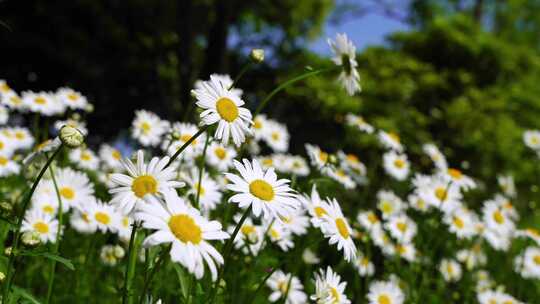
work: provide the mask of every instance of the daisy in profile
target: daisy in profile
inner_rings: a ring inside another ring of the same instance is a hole
[[[326,172],[330,170],[330,161],[331,159],[330,154],[322,150],[318,146],[309,144],[305,144],[305,146],[306,150],[311,162],[311,164],[322,172]]]
[[[245,209],[251,205],[253,209],[253,214],[258,217],[262,213],[266,219],[275,218],[279,221],[281,217],[287,217],[300,207],[297,196],[289,186],[289,180],[283,179],[278,180],[273,168],[264,171],[256,160],[250,161],[243,158],[243,164],[234,160],[235,169],[240,173],[240,176],[230,173],[225,174],[226,178],[231,182],[227,187],[230,191],[237,192],[228,201],[239,204],[239,207]]]
[[[95,223],[97,229],[103,233],[109,232],[116,232],[120,223],[121,216],[111,204],[104,203],[97,199],[94,199],[83,206],[79,208],[84,214],[87,214],[88,220]]]
[[[284,303],[289,304],[305,304],[307,300],[307,296],[302,289],[304,288],[301,282],[296,276],[292,276],[292,274],[286,274],[280,270],[276,270],[270,277],[265,284],[271,289],[272,292],[269,297],[268,300],[273,303],[286,296],[287,296]]]
[[[23,160],[23,165],[27,165],[31,163],[35,160],[40,158],[40,157],[45,155],[47,153],[57,149],[62,144],[61,140],[57,137],[53,139],[49,139],[41,143],[35,147],[33,152],[27,155]],[[0,142],[2,142],[2,137],[0,134]],[[2,149],[1,150],[2,146],[0,143],[0,154]]]
[[[504,207],[492,200],[489,200],[484,203],[482,210],[483,217],[483,221],[487,229],[493,230],[500,234],[507,234],[515,232],[515,224],[509,216],[507,212],[505,212]]]
[[[56,242],[56,237],[58,230],[58,222],[53,216],[44,213],[39,210],[33,209],[26,212],[21,229],[22,232],[37,232],[39,236],[42,243],[46,243],[50,242],[52,243]]]
[[[76,149],[72,149],[69,153],[69,160],[78,166],[79,168],[89,170],[97,170],[99,166],[99,160],[96,154],[91,150],[87,148],[78,148]]]
[[[354,262],[353,265],[358,272],[358,274],[362,277],[369,277],[374,275],[375,269],[374,265],[370,260],[369,258],[359,251],[358,251]]]
[[[462,269],[460,264],[456,261],[452,259],[443,259],[440,263],[439,267],[439,271],[440,271],[445,281],[450,282],[457,282],[455,281],[461,280],[460,279],[462,275]]]
[[[87,175],[81,172],[76,171],[68,167],[69,168],[63,168],[55,171],[55,176],[62,203],[63,212],[68,212],[70,208],[83,206],[93,199],[94,189]],[[38,192],[43,191],[56,195],[55,189],[52,180],[42,180],[38,187]]]
[[[197,193],[199,193],[199,199],[200,209],[206,211],[204,212],[214,210],[221,200],[222,194],[219,190],[219,185],[204,171],[199,185],[199,169],[195,167],[191,169],[189,174],[185,173],[181,175],[189,187],[187,194],[193,196],[194,200],[197,196]]]
[[[413,262],[416,261],[417,255],[416,249],[413,244],[414,243],[399,243],[394,246],[393,250],[395,254],[409,262]]]
[[[144,152],[140,149],[137,153],[136,165],[129,159],[126,158],[121,161],[128,174],[123,174],[117,173],[111,174],[111,180],[115,186],[108,191],[114,196],[110,203],[119,207],[124,215],[131,212],[136,205],[142,205],[147,195],[157,195],[184,186],[184,182],[176,181],[176,174],[175,170],[172,166],[164,168],[169,161],[169,157],[165,157],[161,159],[157,157],[152,158],[147,165],[144,160]]]
[[[427,154],[434,163],[437,168],[441,170],[445,170],[448,166],[447,161],[443,153],[439,150],[437,146],[431,143],[427,143],[422,146],[423,151]]]
[[[75,110],[86,110],[87,106],[88,106],[88,102],[85,96],[84,96],[79,92],[73,90],[73,89],[64,87],[66,88],[59,88],[56,93],[57,100],[64,104],[64,106],[70,109]]]
[[[309,197],[307,194],[299,195],[298,198],[299,201],[302,205],[308,212],[311,218],[312,225],[316,228],[320,228],[321,224],[323,220],[323,216],[328,214],[328,211],[330,207],[326,201],[322,200],[318,192],[317,191],[315,183],[312,187],[311,195],[310,193]]]
[[[478,234],[476,229],[478,222],[476,214],[469,210],[463,207],[459,207],[450,213],[444,214],[443,220],[449,227],[449,231],[455,234],[458,238],[463,239],[469,239]]]
[[[286,126],[275,121],[267,121],[267,131],[264,137],[265,141],[271,149],[277,152],[287,152],[289,145],[289,140],[290,136]]]
[[[348,189],[354,189],[356,186],[356,184],[351,177],[347,174],[343,168],[334,168],[325,171],[325,174],[339,183],[345,188]]]
[[[398,134],[393,132],[387,132],[380,130],[378,133],[378,137],[379,141],[385,148],[396,151],[397,152],[403,152],[404,149],[402,143],[401,145],[401,140]]]
[[[221,171],[224,171],[228,169],[233,166],[233,159],[237,156],[237,152],[229,147],[216,142],[212,142],[207,148],[206,161],[212,166]]]
[[[172,243],[170,254],[172,261],[180,263],[192,274],[198,279],[202,278],[204,274],[205,263],[211,272],[213,282],[217,279],[217,266],[224,263],[222,255],[207,241],[216,240],[223,240],[229,238],[229,234],[223,231],[220,223],[216,221],[210,221],[203,217],[197,209],[191,207],[173,191],[164,193],[164,204],[157,201],[147,204],[142,204],[139,206],[140,210],[135,216],[142,221],[143,227],[155,231],[144,240],[143,246],[155,246],[166,243]]]
[[[282,218],[282,224],[285,228],[285,229],[289,231],[293,234],[299,236],[306,234],[308,228],[310,224],[310,218],[305,214],[305,210],[301,209],[298,209],[291,214],[287,217]]]
[[[524,142],[526,146],[536,151],[540,150],[540,131],[538,130],[528,130],[524,132],[523,137]]]
[[[10,92],[4,94],[0,94],[0,99],[2,104],[8,107],[9,109],[22,111],[26,109],[26,105],[16,92],[12,91],[8,91]]]
[[[360,76],[357,70],[358,64],[356,60],[356,47],[348,38],[346,34],[341,34],[337,33],[335,41],[328,39],[328,43],[334,54],[332,61],[337,65],[342,67],[342,71],[339,75],[338,80],[346,90],[348,94],[352,96],[357,92],[361,92],[360,80]]]
[[[363,117],[355,115],[351,113],[348,113],[345,118],[348,125],[355,127],[361,131],[371,134],[374,132],[374,127],[366,122],[363,118]]]
[[[410,169],[410,165],[408,160],[406,154],[399,154],[393,151],[388,151],[390,152],[385,153],[383,157],[383,162],[385,170],[388,174],[396,179],[396,180],[401,181],[405,180],[409,174]]]
[[[515,259],[515,264],[517,272],[521,274],[522,277],[532,279],[540,279],[540,247],[527,247],[521,255],[518,255]]]
[[[266,136],[267,136],[269,127],[268,123],[269,121],[266,116],[266,115],[262,114],[258,114],[253,120],[253,123],[251,127],[252,133],[256,141],[257,140],[258,141],[262,139]]]
[[[403,243],[408,243],[412,241],[417,232],[417,228],[416,223],[403,213],[402,214],[390,217],[390,218],[385,224],[386,229],[390,232],[391,236],[395,238],[398,242]]]
[[[458,169],[453,168],[449,168],[442,172],[442,174],[444,179],[450,182],[458,187],[463,190],[468,190],[476,188],[476,184],[473,179],[468,176],[464,174]]]
[[[512,296],[501,291],[496,290],[498,291],[491,290],[490,289],[477,293],[477,297],[479,304],[500,304],[498,303],[505,304],[522,304],[523,302],[517,300],[513,297]]]
[[[405,295],[396,282],[392,281],[377,281],[370,284],[369,291],[367,295],[368,300],[370,304],[402,304],[405,299]]]
[[[219,79],[214,76],[210,76],[210,80],[201,83],[201,88],[195,89],[191,91],[197,100],[197,106],[201,107],[203,111],[200,115],[203,125],[209,125],[218,124],[214,137],[221,140],[226,145],[229,141],[230,136],[237,147],[245,141],[245,134],[250,134],[250,127],[252,116],[249,110],[243,107],[244,102],[238,95],[233,93],[230,88]]]
[[[367,172],[365,166],[356,155],[352,154],[346,154],[342,151],[338,151],[337,156],[341,163],[341,167],[349,174],[354,177],[357,181],[361,182],[365,181],[365,176]]]
[[[505,195],[513,199],[516,195],[516,189],[513,176],[511,175],[499,175],[498,177],[497,175],[497,180],[500,187],[504,194]]]
[[[169,122],[162,120],[155,114],[151,112],[144,110],[139,110],[135,112],[135,118],[132,123],[132,127],[131,131],[132,137],[139,141],[143,146],[157,146],[161,141],[164,134],[168,131],[169,127]]]
[[[196,125],[188,123],[174,123],[171,132],[171,136],[166,140],[162,143],[162,148],[167,154],[171,156],[195,135],[199,130]],[[206,134],[201,134],[190,143],[182,153],[181,157],[187,161],[191,161],[203,152],[205,140],[206,140]]]
[[[130,236],[133,228],[132,223],[133,225],[133,219],[131,216],[127,215],[121,215],[120,218],[119,224],[116,231],[117,234],[120,239],[125,242],[129,242]]]
[[[4,156],[3,157],[0,153],[0,177],[5,177],[11,175],[18,174],[20,171],[20,165],[11,158]]]
[[[318,273],[315,274],[315,287],[316,289],[315,294],[310,297],[312,301],[313,300],[318,304],[348,304],[352,302],[346,297],[345,290],[347,283],[341,281],[341,277],[336,273],[328,266],[326,270],[320,269]]]
[[[338,250],[343,250],[346,261],[350,262],[355,258],[356,248],[352,238],[352,231],[347,220],[344,216],[336,199],[327,199],[329,209],[328,207],[327,214],[323,215],[320,228],[326,238],[329,238],[329,242],[331,245],[336,244]]]
[[[254,224],[252,220],[248,217],[241,226],[239,235],[234,239],[234,245],[236,249],[241,249],[244,254],[254,254],[256,257],[262,248],[264,237],[265,230],[262,226]],[[229,234],[233,234],[236,225],[231,225],[228,230]],[[240,223],[241,215],[236,215],[234,219],[236,223]]]
[[[107,144],[102,144],[99,150],[99,158],[104,165],[107,169],[118,170],[122,170],[123,168],[121,161],[122,160],[122,156],[121,151]]]
[[[265,231],[268,231],[268,237],[270,241],[278,246],[281,250],[285,252],[289,251],[289,249],[294,248],[294,244],[291,231],[286,228],[281,222],[275,221],[273,223],[268,221],[264,221],[263,227],[265,227]]]

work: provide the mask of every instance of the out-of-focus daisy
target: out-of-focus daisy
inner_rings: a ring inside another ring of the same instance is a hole
[[[133,218],[129,215],[121,215],[117,231],[116,231],[120,239],[126,242],[128,242],[133,228],[132,224],[133,222]]]
[[[309,227],[310,219],[305,213],[305,211],[299,208],[290,215],[286,217],[281,218],[282,220],[282,225],[293,234],[298,236],[303,235],[307,233],[307,228]]]
[[[414,243],[399,243],[394,246],[394,250],[395,254],[396,254],[407,261],[412,262],[416,260],[416,249],[413,244]]]
[[[9,113],[8,109],[4,106],[0,105],[0,125],[3,125],[7,123],[9,119]]]
[[[62,113],[65,108],[62,104],[55,99],[55,96],[47,92],[38,92],[38,93],[27,91],[22,93],[22,98],[23,102],[28,109],[32,112],[35,112],[46,116],[50,116]]]
[[[62,145],[62,144],[61,140],[57,137],[53,139],[49,139],[41,143],[35,147],[33,152],[27,155],[23,160],[23,164],[27,165],[29,164],[40,157],[51,151],[55,150]],[[0,136],[0,143],[2,140],[2,136]],[[3,145],[0,145],[0,151],[2,146]]]
[[[81,172],[76,171],[70,168],[63,168],[55,171],[55,176],[60,196],[62,200],[62,207],[64,212],[68,211],[70,208],[83,206],[93,199],[94,189],[87,175]],[[37,192],[44,191],[56,195],[55,189],[52,180],[42,180],[38,186]]]
[[[441,177],[437,176],[430,177],[426,184],[416,185],[418,194],[420,198],[430,205],[440,209],[446,213],[452,212],[452,211],[461,206],[462,195],[457,186]]]
[[[84,110],[88,107],[88,102],[85,96],[84,96],[79,92],[75,91],[70,88],[59,88],[56,94],[56,98],[68,108],[74,110]]]
[[[237,147],[245,141],[245,134],[250,132],[250,127],[252,116],[249,110],[243,107],[244,101],[236,94],[231,91],[231,88],[214,76],[210,76],[210,80],[201,83],[201,88],[192,90],[192,93],[197,100],[197,106],[201,107],[203,111],[200,115],[203,124],[208,125],[218,124],[215,134],[215,138],[220,139],[226,145],[229,141],[230,136]]]
[[[136,164],[129,159],[123,159],[122,163],[128,174],[115,173],[111,175],[111,180],[116,186],[108,191],[114,196],[110,204],[116,204],[122,211],[122,213],[127,214],[132,211],[136,204],[143,203],[143,199],[148,195],[153,195],[162,194],[176,188],[184,186],[184,183],[175,180],[176,176],[175,170],[172,166],[164,168],[169,161],[169,157],[165,157],[161,159],[157,157],[152,158],[148,164],[145,163],[143,150],[138,150]]]
[[[522,304],[523,302],[517,300],[513,297],[501,291],[487,290],[477,294],[477,297],[479,304]]]
[[[237,156],[237,152],[233,149],[223,145],[219,143],[213,142],[207,148],[208,150],[206,156],[206,161],[212,166],[216,168],[221,171],[224,171],[233,166],[233,159]]]
[[[463,249],[457,252],[456,256],[457,260],[461,262],[465,265],[468,270],[471,270],[477,267],[485,265],[487,261],[487,257],[483,251],[480,243],[476,243],[469,249]]]
[[[12,91],[8,91],[8,92],[4,94],[0,94],[0,99],[2,103],[2,104],[6,105],[9,109],[15,110],[19,110],[20,111],[26,109],[26,105],[16,92]]]
[[[290,137],[287,129],[285,125],[279,123],[274,121],[267,121],[267,131],[264,137],[265,141],[274,151],[281,152],[287,152],[289,145],[289,139]]]
[[[346,90],[348,94],[352,96],[357,92],[361,92],[360,80],[360,76],[357,70],[356,51],[356,47],[348,38],[346,34],[341,34],[337,33],[335,41],[329,39],[327,40],[334,54],[332,61],[337,65],[342,67],[342,71],[339,75],[338,80]]]
[[[350,262],[355,258],[356,248],[352,238],[352,232],[347,220],[344,216],[336,199],[327,200],[328,206],[327,213],[322,218],[320,228],[326,238],[329,238],[329,242],[331,245],[336,244],[338,250],[343,250],[345,259]]]
[[[142,244],[145,246],[154,246],[165,243],[172,243],[170,254],[172,261],[182,264],[190,273],[194,274],[197,279],[201,279],[204,274],[204,265],[206,264],[210,270],[214,282],[217,278],[217,265],[223,264],[223,256],[207,241],[214,240],[221,240],[229,238],[229,235],[223,231],[220,223],[216,221],[210,221],[204,218],[197,209],[191,207],[173,191],[169,191],[164,194],[164,204],[157,202],[139,205],[140,211],[135,215],[144,222],[142,227],[156,231],[147,237]]]
[[[478,222],[477,216],[471,211],[463,207],[459,207],[453,211],[444,215],[443,220],[449,227],[449,230],[454,233],[455,233],[458,238],[462,239],[466,238],[469,239],[477,234],[477,229],[476,229]]]
[[[70,150],[69,157],[70,161],[77,165],[80,168],[88,170],[97,170],[99,166],[99,160],[96,154],[91,150],[87,148],[79,148]]]
[[[356,269],[361,277],[369,277],[373,275],[375,271],[375,269],[374,265],[369,259],[369,258],[362,253],[357,251],[357,255],[353,265]]]
[[[513,176],[511,175],[499,175],[497,178],[498,183],[501,188],[501,189],[505,195],[512,198],[516,196],[516,190]]]
[[[311,162],[312,166],[313,166],[320,170],[324,173],[331,169],[329,165],[330,165],[331,156],[326,152],[320,149],[318,146],[309,144],[305,144],[305,146],[306,150]]]
[[[276,270],[270,277],[267,281],[266,284],[272,291],[268,299],[271,303],[276,302],[287,295],[285,302],[287,304],[302,304],[306,303],[307,299],[307,295],[303,292],[303,286],[301,282],[296,276],[292,276],[292,274],[286,274],[280,270]]]
[[[122,156],[121,151],[107,144],[102,144],[99,150],[99,157],[107,169],[118,170],[119,170],[123,169],[122,162],[121,164]]]
[[[439,270],[441,273],[445,281],[450,282],[455,282],[457,281],[461,278],[462,274],[462,269],[460,264],[456,261],[452,259],[444,259],[440,262],[439,266]]]
[[[378,204],[377,202],[377,208],[381,211],[382,217],[386,219],[391,217],[394,215],[401,213],[401,211],[405,209],[406,205],[404,203],[394,192],[386,190],[382,190],[377,193]]]
[[[444,170],[448,167],[446,158],[445,157],[438,148],[437,146],[431,143],[430,143],[422,145],[423,150],[431,159],[434,163],[437,168],[443,170]]]
[[[168,131],[169,127],[169,122],[162,120],[155,114],[151,112],[144,110],[139,110],[135,112],[135,118],[132,123],[132,127],[131,132],[132,136],[136,139],[144,146],[157,146],[161,141],[164,134]]]
[[[356,184],[350,176],[346,173],[344,169],[340,168],[336,168],[334,169],[326,170],[325,174],[341,184],[342,185],[347,189],[354,189],[356,186]]]
[[[7,136],[11,137],[13,140],[13,144],[15,145],[16,149],[27,149],[31,148],[34,143],[34,138],[30,132],[27,128],[19,127],[13,127],[9,129]]]
[[[404,214],[393,216],[385,223],[385,227],[396,240],[401,243],[407,243],[411,242],[414,236],[416,235],[417,229],[416,223]]]
[[[385,148],[393,150],[397,152],[402,152],[403,150],[403,145],[401,144],[401,140],[399,136],[395,133],[391,132],[387,132],[380,130],[378,133],[378,138],[380,142]]]
[[[518,272],[525,278],[536,279],[540,279],[540,247],[527,247],[521,255],[518,255],[515,259],[515,265]]]
[[[174,123],[172,129],[170,137],[162,143],[162,149],[167,152],[167,154],[172,156],[179,149],[195,135],[199,130],[196,125],[188,123]],[[201,154],[204,148],[204,144],[206,139],[206,134],[201,134],[190,143],[182,153],[181,157],[188,161],[192,160],[197,156]]]
[[[320,263],[320,259],[316,254],[315,252],[308,248],[307,248],[303,251],[302,258],[303,262],[310,265],[318,264]]]
[[[41,242],[45,243],[52,242],[52,243],[56,242],[56,237],[58,230],[58,222],[53,216],[44,213],[39,210],[33,209],[27,211],[24,218],[21,229],[22,232],[32,231],[37,232],[40,238]]]
[[[528,130],[523,133],[523,139],[526,146],[532,149],[537,151],[540,150],[540,131],[538,130]]]
[[[363,184],[366,180],[366,173],[367,173],[365,165],[361,162],[357,156],[353,154],[346,154],[342,151],[338,151],[337,155],[341,163],[342,168],[358,182]]]
[[[88,134],[88,130],[84,121],[77,120],[77,119],[70,118],[66,120],[60,120],[55,122],[54,125],[56,131],[59,132],[62,127],[66,125],[73,127],[80,131],[83,135],[87,135]]]
[[[71,227],[73,227],[77,232],[81,233],[88,234],[96,232],[97,228],[97,223],[91,219],[89,213],[85,211],[75,209],[73,213],[70,217],[70,221]]]
[[[367,133],[370,134],[374,132],[374,127],[368,123],[363,119],[363,117],[355,115],[351,113],[348,113],[345,118],[348,125],[358,128],[359,130]]]
[[[388,151],[390,152],[385,153],[383,157],[383,161],[384,167],[386,172],[397,180],[402,181],[406,179],[409,173],[410,165],[408,160],[406,154],[399,154],[393,151]]]
[[[15,174],[18,174],[20,171],[20,165],[11,158],[4,156],[3,157],[0,153],[0,177],[3,177]]]
[[[282,222],[273,221],[273,223],[266,220],[263,226],[266,226],[265,231],[268,231],[268,236],[271,242],[274,243],[278,246],[285,252],[294,247],[294,243],[292,239],[292,235],[291,231],[284,226]]]
[[[473,180],[473,179],[469,177],[464,174],[459,170],[454,168],[449,168],[442,172],[442,174],[443,178],[447,180],[461,189],[466,190],[468,190],[476,188],[476,184]]]
[[[514,234],[518,237],[527,237],[533,240],[539,247],[540,245],[540,232],[538,229],[532,228],[527,228],[525,229],[516,231],[516,234]]]
[[[367,295],[368,300],[370,304],[401,304],[404,302],[405,298],[404,294],[397,283],[392,281],[377,281],[370,284],[369,291]]]
[[[306,194],[300,195],[299,194],[298,199],[304,207],[308,212],[311,217],[311,223],[315,228],[319,228],[321,224],[323,216],[328,214],[328,210],[330,207],[327,202],[321,199],[319,193],[317,192],[316,185],[313,185],[310,197]]]
[[[196,167],[191,169],[190,174],[182,174],[183,179],[185,180],[189,187],[188,194],[192,195],[195,199],[197,197],[197,193],[199,193],[199,203],[202,210],[207,211],[214,210],[221,200],[222,196],[221,192],[219,190],[219,186],[214,180],[210,178],[207,172],[203,172],[200,184],[199,183],[199,171]]]
[[[514,232],[515,228],[515,224],[505,211],[503,207],[494,201],[489,200],[484,203],[482,210],[484,224],[485,224],[487,229],[494,230],[501,234],[506,234]]]
[[[0,133],[0,154],[5,156],[6,157],[11,157],[15,151],[16,147],[14,139],[7,136],[3,133]]]
[[[263,214],[265,218],[274,218],[278,219],[289,216],[294,210],[299,208],[300,204],[297,199],[297,196],[289,186],[289,180],[283,179],[278,180],[273,168],[263,171],[256,160],[251,162],[244,158],[243,164],[234,160],[235,169],[240,173],[240,176],[230,173],[226,173],[227,178],[231,183],[226,187],[230,190],[236,192],[228,201],[239,204],[239,207],[244,209],[252,205],[254,216],[259,216]]]
[[[380,226],[381,222],[377,215],[373,211],[369,210],[371,211],[363,211],[359,212],[357,216],[357,220],[360,224],[365,230],[370,231],[376,226]]]
[[[341,277],[336,273],[328,266],[326,270],[320,269],[318,273],[315,274],[315,294],[310,297],[312,301],[313,300],[318,304],[348,304],[352,302],[346,297],[345,290],[347,283],[341,281]]]
[[[115,232],[120,224],[121,216],[115,209],[114,206],[104,203],[97,199],[95,199],[92,201],[87,203],[83,206],[79,208],[88,216],[88,219],[96,224],[97,229],[104,233],[108,231]]]
[[[47,191],[36,191],[32,197],[32,209],[40,210],[44,213],[53,216],[57,214],[59,203],[55,193],[47,189]]]
[[[236,249],[240,249],[246,254],[252,254],[256,256],[262,248],[264,237],[264,233],[265,231],[263,227],[259,225],[255,225],[252,220],[248,217],[244,222],[239,230],[240,232],[234,240],[234,244]],[[235,228],[235,224],[234,226],[230,226],[228,230],[229,234],[233,233]],[[240,221],[241,216],[239,215],[234,217],[236,224]]]
[[[114,266],[125,256],[125,252],[123,248],[121,246],[117,245],[105,245],[101,248],[100,253],[100,258],[102,262],[106,265],[110,266]]]
[[[416,210],[423,212],[424,212],[428,211],[431,206],[432,205],[429,205],[421,198],[416,194],[415,193],[411,193],[408,197],[407,201],[409,202],[410,207],[411,207]]]
[[[264,114],[259,114],[253,119],[252,130],[253,135],[256,140],[260,140],[264,138],[268,133],[268,129],[269,125],[268,124],[268,120]]]

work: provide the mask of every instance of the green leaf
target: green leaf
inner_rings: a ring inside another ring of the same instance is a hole
[[[12,287],[14,294],[15,294],[27,300],[32,303],[37,304],[41,304],[41,302],[28,292],[26,290],[16,286],[12,286]]]
[[[183,297],[186,299],[189,293],[189,289],[188,291],[189,285],[188,275],[185,271],[179,264],[173,262],[173,266],[178,276]]]
[[[73,271],[75,268],[74,264],[69,259],[47,252],[38,252],[24,251],[20,253],[20,255],[25,256],[44,257],[58,262],[62,264],[69,269]]]

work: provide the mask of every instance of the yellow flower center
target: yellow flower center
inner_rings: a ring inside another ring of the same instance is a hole
[[[4,92],[8,92],[12,89],[5,83],[4,83],[0,85],[0,91]]]
[[[232,122],[237,118],[239,113],[238,108],[234,102],[230,99],[225,97],[219,99],[216,103],[216,107],[217,111],[223,120],[227,121],[228,122]]]
[[[265,166],[269,167],[273,165],[273,159],[269,158],[266,158],[262,160],[262,164]]]
[[[388,201],[383,201],[381,204],[381,211],[385,214],[390,214],[393,210],[393,205]]]
[[[435,196],[442,202],[444,202],[447,198],[448,194],[446,189],[441,187],[439,187],[435,189]]]
[[[253,128],[257,129],[261,129],[262,127],[262,122],[261,124],[260,120],[255,120],[253,126]]]
[[[324,210],[325,209],[319,206],[318,206],[314,208],[314,211],[316,215],[318,218],[322,217],[322,216],[327,214],[328,213]]]
[[[89,223],[90,221],[88,214],[89,213],[82,213],[82,214],[81,216],[84,222]]]
[[[389,135],[389,137],[393,140],[398,143],[400,142],[400,138],[396,133],[392,132],[391,132],[387,134]]]
[[[113,150],[111,154],[114,159],[116,160],[120,160],[121,158],[121,153],[117,150]]]
[[[279,233],[276,229],[272,228],[271,228],[269,232],[271,237],[275,239],[279,239],[280,238],[280,234]]]
[[[394,161],[394,165],[398,168],[401,169],[405,166],[405,162],[401,159],[397,159]]]
[[[138,198],[142,198],[147,194],[155,194],[157,191],[157,186],[158,186],[157,182],[155,178],[149,175],[143,175],[138,177],[133,181],[133,182],[131,187],[133,191]]]
[[[8,159],[2,156],[0,156],[0,165],[2,166],[4,166],[8,163]]]
[[[285,294],[287,293],[288,285],[288,280],[286,281],[282,281],[278,282],[278,288],[281,292],[281,293]]]
[[[95,215],[95,220],[105,225],[107,225],[110,223],[111,219],[109,215],[103,212],[96,212]]]
[[[535,255],[537,256],[534,256],[533,261],[534,259],[535,264],[540,265],[540,255]]]
[[[462,172],[460,170],[451,168],[449,169],[448,170],[448,174],[453,178],[458,180],[462,178]]]
[[[374,224],[378,222],[379,221],[377,217],[374,213],[370,212],[367,216],[368,217],[368,221],[372,224]]]
[[[91,159],[91,155],[87,152],[82,152],[81,155],[81,160],[86,161],[90,161]]]
[[[460,229],[462,229],[464,226],[464,222],[460,219],[462,218],[456,217],[454,217],[453,220],[454,225]]]
[[[328,161],[328,157],[329,157],[328,153],[321,151],[319,153],[319,157],[322,162],[325,163]]]
[[[358,157],[352,154],[347,154],[346,157],[349,162],[354,163],[356,164],[360,162]]]
[[[336,288],[332,287],[330,289],[330,294],[333,296],[331,297],[335,300],[332,302],[336,303],[339,303],[340,297],[339,293]]]
[[[505,219],[504,218],[503,214],[498,210],[496,210],[493,214],[493,219],[494,219],[496,223],[501,224],[503,224]]]
[[[61,196],[69,200],[72,200],[75,196],[75,192],[72,188],[68,187],[64,187],[60,189],[60,192]]]
[[[3,149],[4,148],[4,144],[1,140],[0,142],[0,149]]]
[[[198,184],[200,183],[195,183],[194,186],[195,191],[198,191],[200,195],[200,196],[204,196],[205,192],[205,190],[202,185]]]
[[[340,218],[339,218],[335,220],[335,223],[339,233],[342,237],[346,239],[349,238],[350,234],[344,219]]]
[[[52,214],[54,212],[54,208],[50,205],[45,205],[43,208],[43,210],[45,213]]]
[[[202,231],[200,227],[195,223],[194,219],[189,216],[185,214],[179,214],[171,217],[168,223],[168,225],[171,231],[175,236],[178,239],[185,243],[190,242],[194,244],[199,244],[202,239]]]
[[[45,234],[49,232],[49,228],[48,224],[45,223],[41,221],[37,221],[33,226],[36,231],[42,234]]]
[[[47,100],[42,97],[36,97],[34,100],[35,103],[38,104],[42,105],[46,104]]]
[[[12,96],[10,99],[10,100],[14,105],[18,105],[22,103],[22,101],[19,97],[15,96]]]
[[[217,147],[214,151],[215,155],[220,159],[222,160],[225,159],[227,152],[226,154],[226,150],[220,147]]]
[[[277,132],[272,132],[271,136],[272,140],[276,141],[280,139],[280,134]]]
[[[259,179],[257,179],[250,183],[249,188],[251,194],[260,199],[267,202],[272,201],[275,195],[273,187],[267,182],[263,180]]]
[[[365,257],[364,256],[361,260],[361,265],[365,267],[369,265],[369,259]]]
[[[142,122],[140,126],[141,130],[142,128],[143,134],[147,134],[149,133],[151,129],[151,125],[147,122]]]
[[[79,96],[77,95],[79,94],[71,93],[67,95],[67,97],[70,101],[74,102],[78,100]]]
[[[188,134],[183,134],[182,136],[181,134],[180,140],[185,143],[186,142],[190,140],[193,136],[194,135]],[[189,144],[193,146],[196,145],[197,141],[196,139],[194,140]]]
[[[21,140],[25,139],[26,138],[25,133],[21,132],[22,131],[19,131],[15,132],[15,135],[16,139]]]
[[[251,225],[243,225],[241,229],[241,232],[245,235],[249,235],[255,232],[255,227]]]
[[[452,264],[448,263],[446,268],[449,275],[452,275],[454,272],[454,268],[453,270]]]
[[[378,304],[392,304],[391,300],[390,300],[389,296],[388,296],[384,294],[380,295],[379,294],[378,300]]]
[[[129,218],[127,217],[123,217],[122,220],[122,226],[124,227],[128,227],[129,223]]]
[[[406,232],[406,231],[408,227],[406,223],[402,222],[398,222],[396,225],[398,230],[402,232],[402,233]]]

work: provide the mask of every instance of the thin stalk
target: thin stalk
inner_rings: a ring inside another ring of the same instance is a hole
[[[329,71],[336,69],[336,67],[333,67],[329,68],[325,68],[313,71],[308,72],[300,75],[287,81],[283,83],[277,87],[266,96],[261,102],[254,113],[254,117],[259,114],[266,105],[271,98],[278,93],[289,86],[290,85],[301,80]]]
[[[202,158],[200,161],[199,166],[199,174],[198,178],[197,189],[195,205],[196,208],[199,209],[199,204],[201,188],[202,179],[204,171],[205,158],[209,141],[210,137],[211,136],[207,136],[206,139],[203,151]]]
[[[251,204],[246,210],[239,221],[234,230],[232,235],[229,239],[225,245],[224,254],[224,265],[219,269],[217,279],[211,292],[209,299],[210,299],[209,303],[214,303],[214,299],[217,293],[217,289],[222,275],[225,271],[229,260],[233,243],[240,229],[247,218],[251,212],[252,206]]]
[[[63,206],[61,196],[55,176],[53,168],[53,165],[50,165],[49,170],[54,186],[59,206],[58,207],[58,219],[59,223],[56,235],[56,242],[53,247],[53,254],[57,254],[59,250],[61,234],[61,231],[63,223]],[[45,303],[49,304],[52,296],[53,287],[55,276],[56,265],[57,261],[53,259],[51,262],[51,270],[49,278],[47,296]]]
[[[136,266],[137,252],[136,238],[138,225],[137,226],[137,222],[133,221],[132,228],[128,250],[128,263],[126,267],[125,277],[124,284],[124,291],[122,299],[122,304],[129,304],[133,303],[133,295],[132,288],[135,271]]]
[[[262,288],[266,282],[272,275],[273,273],[279,269],[279,267],[274,267],[271,272],[269,272],[259,284],[257,288],[251,296],[251,301],[248,303],[252,303],[255,300],[258,293]]]
[[[206,126],[201,127],[198,132],[194,135],[177,150],[170,159],[168,163],[166,164],[165,168],[169,167],[173,162],[189,145],[198,137],[203,133],[211,126],[208,125],[204,125]]]
[[[24,198],[22,207],[21,212],[18,217],[16,227],[15,226],[14,242],[12,248],[12,252],[9,257],[7,266],[6,275],[6,280],[4,284],[3,294],[2,299],[4,303],[8,303],[9,291],[10,291],[13,278],[12,275],[14,259],[18,249],[20,236],[20,231],[23,219],[32,196],[44,174],[51,164],[54,159],[59,153],[64,145],[62,143],[54,152],[41,170],[33,183],[31,190],[27,194]]]
[[[151,270],[143,284],[142,292],[139,300],[139,304],[143,304],[145,296],[154,276],[160,268],[162,263],[166,260],[166,256],[169,252],[171,247],[170,244],[167,248],[161,251],[157,261],[156,262],[154,266]]]
[[[293,277],[293,273],[290,273],[290,277],[287,284],[287,288],[285,293],[284,296],[282,304],[283,302],[283,304],[287,303],[287,300],[290,288],[291,282]]]
[[[229,90],[233,88],[237,85],[238,82],[241,78],[249,69],[253,64],[252,60],[251,62],[250,60],[241,70],[237,76],[234,80],[231,86],[228,88]]]

